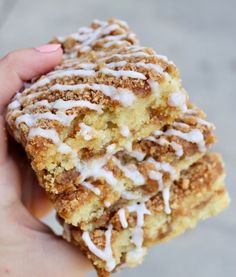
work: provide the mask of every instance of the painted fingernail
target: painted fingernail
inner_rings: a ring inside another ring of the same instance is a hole
[[[47,44],[45,45],[44,45],[34,48],[38,51],[42,53],[49,53],[57,51],[61,46],[60,44]]]

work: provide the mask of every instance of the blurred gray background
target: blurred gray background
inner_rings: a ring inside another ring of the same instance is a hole
[[[155,48],[158,53],[166,55],[176,63],[181,70],[183,83],[190,95],[192,100],[206,111],[210,120],[214,122],[217,127],[218,143],[215,149],[223,154],[226,165],[227,175],[226,183],[230,192],[232,201],[229,209],[217,217],[201,223],[196,230],[190,231],[169,243],[153,248],[150,252],[143,265],[135,269],[123,271],[119,276],[128,276],[193,277],[231,277],[236,276],[236,205],[235,201],[236,185],[236,107],[236,91],[234,82],[236,78],[236,0],[230,0],[144,0],[66,0],[41,0],[37,1],[21,0],[0,0],[0,57],[16,48],[35,46],[45,43],[55,35],[64,35],[76,31],[79,26],[85,25],[95,18],[104,19],[114,17],[126,20],[139,36],[142,44]],[[51,216],[45,219],[59,231]]]

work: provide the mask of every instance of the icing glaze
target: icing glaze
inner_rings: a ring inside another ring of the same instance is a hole
[[[128,154],[129,156],[133,157],[139,161],[143,161],[146,155],[145,153],[137,150],[131,150],[133,151],[129,151]]]
[[[113,254],[111,246],[111,239],[113,226],[110,224],[108,227],[107,231],[105,233],[105,248],[102,250],[96,246],[90,237],[89,232],[85,231],[82,235],[82,238],[89,249],[92,253],[98,257],[106,262],[106,267],[107,271],[111,272],[115,267],[116,266],[116,262],[113,256]]]
[[[81,183],[81,185],[95,193],[96,195],[100,195],[101,193],[100,189],[95,187],[94,185],[89,182],[85,182],[85,181]]]
[[[165,132],[165,135],[170,136],[176,136],[181,138],[185,140],[190,142],[195,143],[197,144],[200,152],[205,152],[206,150],[205,142],[204,137],[200,130],[198,129],[194,129],[187,133],[184,133],[178,130],[172,129],[170,129]]]
[[[123,126],[120,128],[120,132],[123,137],[128,137],[130,135],[130,131],[128,127],[129,126]]]
[[[80,130],[79,134],[87,141],[92,139],[93,138],[95,134],[95,130],[91,127],[83,123],[81,123],[79,124]]]
[[[138,171],[136,166],[134,164],[126,165],[122,165],[120,161],[114,157],[112,157],[112,160],[115,165],[123,172],[126,177],[130,179],[138,186],[144,185],[145,181],[145,179],[143,175]]]
[[[94,84],[90,85],[86,84],[70,85],[64,85],[56,84],[50,89],[52,90],[67,91],[71,91],[83,89],[87,89],[96,90],[100,91],[107,96],[109,96],[111,99],[119,101],[122,105],[126,106],[130,106],[135,101],[136,97],[133,93],[133,92],[127,89],[117,88],[111,86],[99,84]],[[96,105],[94,104],[90,103],[92,104],[90,105]],[[84,100],[79,100],[82,101]]]
[[[186,103],[186,96],[183,92],[179,91],[173,93],[169,96],[168,103],[169,105],[173,107],[178,107],[184,112],[186,112],[187,108]]]
[[[125,209],[123,208],[121,208],[118,212],[119,217],[120,221],[121,224],[124,229],[126,229],[128,226],[128,224],[125,213]]]
[[[128,70],[118,70],[118,71],[107,68],[103,68],[102,70],[101,68],[101,71],[103,74],[110,75],[120,78],[118,77],[126,77],[138,79],[146,80],[146,76],[143,74],[139,72]]]

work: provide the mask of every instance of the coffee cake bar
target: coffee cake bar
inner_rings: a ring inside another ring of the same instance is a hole
[[[224,172],[219,156],[206,153],[215,142],[214,125],[208,122],[203,112],[190,102],[188,95],[182,85],[177,67],[164,56],[157,54],[153,49],[141,46],[136,36],[123,21],[113,19],[106,21],[95,20],[89,27],[82,27],[77,32],[65,37],[57,37],[52,42],[61,43],[63,50],[63,60],[54,70],[30,82],[15,95],[8,107],[6,116],[9,132],[25,148],[40,184],[44,188],[55,207],[59,220],[64,227],[64,237],[79,246],[92,262],[100,276],[108,276],[124,265],[133,266],[141,262],[147,247],[180,234],[187,228],[195,226],[198,220],[217,214],[227,206],[228,198],[223,183]]]

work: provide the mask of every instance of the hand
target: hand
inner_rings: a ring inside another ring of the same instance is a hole
[[[50,229],[36,218],[44,215],[52,208],[43,191],[36,182],[31,170],[25,161],[24,155],[17,150],[18,146],[14,143],[10,145],[7,136],[4,118],[4,111],[11,98],[21,87],[24,81],[27,81],[54,68],[61,61],[62,55],[62,51],[60,45],[52,44],[33,49],[20,50],[9,54],[0,60],[0,225],[0,276],[27,277],[74,277],[85,276],[90,269],[90,265],[80,252],[78,248],[71,245],[61,238],[54,235]]]

